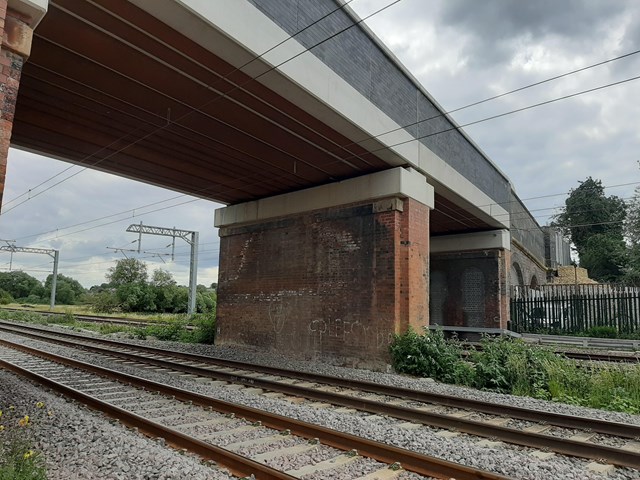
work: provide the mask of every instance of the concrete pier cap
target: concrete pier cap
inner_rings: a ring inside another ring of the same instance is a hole
[[[47,12],[49,1],[47,0],[8,0],[8,9],[12,10],[20,14],[24,17],[24,21],[33,29],[35,29]]]
[[[217,228],[264,220],[277,217],[301,213],[324,208],[328,208],[368,200],[373,200],[394,197],[414,199],[432,209],[434,208],[434,190],[424,175],[411,168],[396,167],[392,169],[316,187],[216,209],[214,224]]]
[[[478,232],[431,237],[430,248],[431,253],[459,252],[460,251],[479,250],[498,249],[511,250],[511,236],[509,231],[505,229],[494,230]]]

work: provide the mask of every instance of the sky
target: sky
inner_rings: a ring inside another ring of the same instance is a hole
[[[640,50],[640,2],[633,0],[539,0],[535,2],[504,0],[403,0],[365,21],[447,112],[490,97]],[[9,155],[2,213],[0,217],[0,239],[15,240],[18,246],[60,249],[59,273],[75,278],[87,287],[104,282],[107,269],[125,255],[146,261],[150,272],[159,267],[172,273],[179,284],[188,284],[190,246],[180,239],[176,240],[176,256],[173,262],[169,259],[171,237],[142,236],[141,253],[116,251],[108,248],[137,249],[137,235],[124,230],[133,223],[197,231],[200,235],[198,283],[208,285],[217,280],[219,238],[213,226],[213,211],[221,205],[11,148]],[[589,176],[601,180],[607,194],[629,199],[640,182],[640,80],[635,80],[463,128],[510,179],[518,194],[541,225],[547,224],[564,202],[567,192]],[[633,55],[451,114],[461,125],[557,98],[640,76],[640,54]],[[42,280],[51,272],[52,259],[45,255],[0,253],[0,271],[19,268]],[[349,4],[362,18],[388,4],[392,0],[354,0]]]

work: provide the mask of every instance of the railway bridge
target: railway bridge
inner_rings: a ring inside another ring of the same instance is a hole
[[[510,283],[544,283],[549,262],[543,233],[517,196],[508,178],[457,125],[383,44],[341,0],[0,0],[3,37],[1,54],[0,196],[9,145],[226,204],[214,214],[221,238],[218,317],[220,343],[250,345],[307,357],[371,363],[384,361],[391,335],[431,323],[475,327],[507,328],[508,321],[508,288]]]

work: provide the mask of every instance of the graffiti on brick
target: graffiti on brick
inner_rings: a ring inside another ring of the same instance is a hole
[[[371,326],[362,324],[359,320],[353,321],[348,321],[340,319],[314,319],[309,322],[308,329],[312,337],[318,337],[321,342],[323,338],[333,338],[352,343],[365,345],[377,348],[385,348],[390,342],[393,334],[386,329],[381,329],[377,326],[372,328]]]
[[[281,333],[287,320],[286,308],[281,298],[280,299],[270,302],[269,302],[268,313],[268,317],[274,332],[277,333]]]

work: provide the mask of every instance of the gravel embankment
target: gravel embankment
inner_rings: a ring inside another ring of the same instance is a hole
[[[103,360],[86,353],[77,352],[50,344],[40,343],[49,351],[86,360],[92,360],[101,365],[213,396],[218,399],[254,407],[395,445],[471,466],[523,479],[599,479],[603,476],[586,470],[589,461],[557,455],[545,460],[532,457],[530,449],[507,445],[479,446],[477,438],[462,434],[454,437],[437,436],[437,430],[424,426],[416,429],[399,426],[402,422],[389,418],[358,413],[345,413],[333,408],[318,409],[302,404],[293,404],[285,400],[268,398],[222,387],[192,382],[175,376],[137,368]],[[82,413],[66,413],[87,430],[84,434],[73,434],[70,441],[61,442],[71,450],[61,454],[53,447],[58,441],[43,442],[50,465],[57,465],[54,478],[225,478],[221,477],[202,477],[201,466],[197,460],[170,452],[165,454],[170,458],[158,457],[159,453],[150,453],[158,444],[129,433],[125,435],[119,427],[107,424],[113,430],[104,430],[109,439],[102,441],[99,432],[106,428],[98,416],[82,410]],[[640,424],[640,416],[636,416],[576,407],[532,399],[479,391],[437,383],[430,380],[344,368],[324,364],[291,360],[277,354],[267,355],[255,351],[200,345],[190,345],[167,342],[135,342],[174,350],[187,351],[212,356],[363,380],[501,403],[629,423]],[[176,458],[192,464],[194,469],[191,473],[175,477],[144,476],[148,468],[161,468],[164,473],[173,466],[177,468]],[[89,451],[80,464],[89,471],[95,471],[97,475],[80,477],[69,476],[75,470],[66,464],[74,454],[85,449]],[[640,478],[639,470],[617,469],[606,478],[616,480]],[[106,460],[106,455],[124,451],[127,455],[117,459],[130,470],[124,473]],[[21,381],[21,396],[28,396],[32,402],[43,399],[36,387],[28,387]],[[0,404],[15,397],[16,387],[5,388],[4,380],[0,389]],[[138,455],[143,455],[142,466],[134,471]],[[126,441],[132,441],[127,447],[117,446]],[[68,403],[55,399],[67,408],[72,408]],[[66,430],[67,426],[61,425],[58,430]],[[123,474],[119,477],[115,475],[117,471]],[[153,461],[147,458],[155,455]]]

